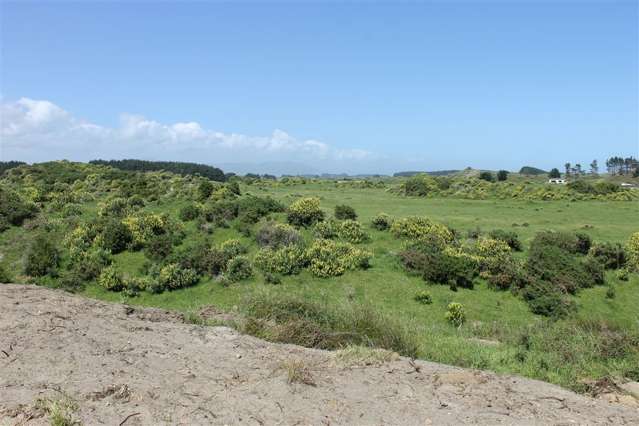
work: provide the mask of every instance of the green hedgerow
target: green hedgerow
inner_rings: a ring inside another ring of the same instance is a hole
[[[447,307],[447,311],[445,315],[446,320],[456,327],[460,327],[465,322],[466,318],[464,309],[462,304],[455,302],[451,302]]]

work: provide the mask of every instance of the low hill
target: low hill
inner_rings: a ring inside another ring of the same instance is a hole
[[[183,315],[160,310],[105,303],[46,288],[5,284],[0,286],[0,349],[0,419],[3,424],[92,424],[133,425],[198,424],[358,424],[454,425],[469,424],[639,424],[639,411],[634,408],[578,395],[548,383],[404,358],[369,350],[329,352],[266,342],[240,334],[229,328],[186,324]],[[633,396],[612,394],[613,398],[635,404]]]
[[[433,176],[439,176],[452,175],[461,171],[459,170],[440,170],[438,171],[405,171],[394,173],[392,177],[409,177],[414,176],[420,174],[427,174]]]
[[[526,175],[538,175],[547,174],[548,172],[541,169],[530,166],[525,166],[520,169],[519,174]]]

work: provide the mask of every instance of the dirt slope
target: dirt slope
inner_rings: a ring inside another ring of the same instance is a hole
[[[179,315],[157,310],[132,308],[85,299],[58,291],[28,286],[0,284],[0,424],[48,424],[48,416],[37,399],[76,401],[74,418],[85,424],[129,425],[190,424],[357,424],[366,425],[395,424],[409,425],[448,424],[639,424],[639,410],[583,397],[549,384],[521,378],[468,370],[437,364],[400,358],[380,366],[345,367],[337,362],[333,353],[265,342],[222,327],[212,328],[181,323]],[[301,378],[310,384],[288,383],[287,370],[281,366],[292,360],[301,360],[308,369]]]

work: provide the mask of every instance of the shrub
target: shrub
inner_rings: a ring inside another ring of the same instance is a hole
[[[71,270],[69,271],[65,271],[59,278],[56,283],[56,287],[59,288],[66,290],[64,291],[75,292],[82,291],[85,286],[85,281],[79,272],[75,270]]]
[[[423,197],[437,192],[439,188],[437,181],[433,178],[427,175],[423,174],[419,174],[414,176],[407,179],[402,186],[403,191],[405,195],[414,196],[419,196]]]
[[[227,260],[240,255],[247,253],[248,249],[237,239],[230,239],[225,241],[220,245],[220,249],[222,253]]]
[[[575,235],[577,240],[576,243],[576,252],[582,254],[587,254],[589,251],[592,244],[592,242],[591,238],[588,234],[580,233],[576,233]]]
[[[590,285],[599,285],[604,284],[605,279],[604,278],[605,269],[603,265],[596,259],[591,257],[586,257],[582,262],[583,267],[586,274],[590,279],[583,284],[584,287]]]
[[[511,288],[522,288],[529,282],[529,278],[518,261],[512,258],[511,258],[499,264],[487,275],[486,279],[491,287],[500,290],[505,290]]]
[[[242,326],[242,332],[271,341],[283,343],[290,343],[312,348],[325,349],[338,349],[351,345],[362,345],[387,349],[405,356],[416,357],[419,352],[419,346],[413,332],[392,318],[379,313],[377,309],[367,305],[330,305],[314,302],[300,296],[283,294],[275,295],[265,292],[258,292],[250,295],[241,304],[245,320]]]
[[[400,238],[419,239],[431,235],[436,236],[444,242],[451,242],[453,239],[453,233],[444,225],[434,222],[427,218],[415,216],[410,216],[410,217],[399,219],[394,222],[390,229],[394,236]]]
[[[552,168],[548,175],[550,179],[551,178],[560,178],[561,175],[559,170],[556,168]]]
[[[268,248],[264,248],[257,253],[255,258],[255,262],[259,269],[272,273],[277,273],[285,275],[298,274],[306,263],[306,255],[304,249],[299,246],[287,246],[276,250]]]
[[[533,246],[526,263],[526,269],[532,276],[544,281],[548,282],[555,286],[559,291],[574,294],[579,288],[586,287],[591,287],[596,283],[594,279],[584,267],[576,258],[567,251],[555,246]]]
[[[171,254],[173,250],[173,244],[172,239],[169,235],[166,234],[162,235],[158,235],[153,237],[149,240],[145,249],[145,255],[150,259],[158,262],[163,260]]]
[[[155,236],[164,234],[170,232],[170,224],[167,216],[151,213],[146,213],[126,217],[122,222],[127,226],[133,237],[133,244],[137,247],[143,247]]]
[[[117,269],[113,266],[109,266],[104,268],[97,279],[97,283],[102,287],[110,291],[121,291],[124,287],[124,281],[121,275]]]
[[[234,282],[240,281],[252,277],[253,273],[253,269],[249,259],[245,256],[240,255],[230,259],[227,265],[226,272],[226,277],[230,280]]]
[[[339,224],[337,232],[339,237],[351,243],[361,243],[368,240],[369,236],[364,232],[360,223],[354,220],[347,219]]]
[[[445,315],[446,320],[456,327],[461,327],[465,321],[466,317],[465,316],[465,312],[462,304],[453,302],[447,306],[447,311]]]
[[[634,232],[630,237],[627,243],[625,248],[628,255],[628,269],[639,272],[639,232]]]
[[[608,286],[607,290],[606,291],[605,296],[607,299],[611,299],[615,298],[616,292],[615,293],[615,288],[612,286]]]
[[[266,284],[278,285],[281,284],[281,279],[279,275],[269,272],[265,272],[264,275],[264,280]]]
[[[299,244],[302,240],[299,232],[294,228],[287,224],[273,223],[268,223],[260,228],[256,236],[257,243],[261,246],[264,247],[278,248],[291,245]]]
[[[499,170],[497,174],[497,180],[500,181],[506,181],[508,178],[509,172],[505,170]]]
[[[322,221],[315,224],[313,228],[313,234],[315,238],[326,239],[332,239],[338,237],[338,230],[339,224],[332,220],[325,220],[327,221]]]
[[[432,304],[432,298],[429,292],[425,291],[426,290],[422,290],[418,292],[417,292],[413,299],[422,304]]]
[[[4,265],[0,264],[0,283],[9,283],[13,281],[12,278],[6,269]]]
[[[199,279],[196,272],[191,269],[184,269],[176,264],[168,264],[160,269],[158,277],[158,284],[162,287],[171,290],[188,287],[197,283]]]
[[[618,279],[621,281],[628,281],[629,279],[629,273],[627,269],[624,268],[622,269],[617,270],[616,275],[617,279]]]
[[[531,244],[531,251],[537,248],[541,248],[547,246],[553,246],[572,253],[576,253],[580,252],[579,247],[580,243],[576,235],[566,232],[543,231],[536,234]]]
[[[334,211],[334,215],[336,219],[341,220],[357,220],[357,215],[355,211],[351,206],[345,205],[336,205]]]
[[[486,171],[482,171],[479,175],[479,179],[482,180],[489,182],[494,182],[495,178],[493,174],[490,172]]]
[[[328,277],[342,275],[346,270],[360,268],[368,268],[371,253],[367,251],[356,248],[350,244],[319,239],[314,241],[312,245],[306,250],[306,256],[308,260],[310,269],[313,274],[320,277]]]
[[[546,281],[534,280],[521,290],[523,298],[528,304],[531,311],[536,314],[554,318],[565,318],[575,307],[561,289],[551,283]]]
[[[83,252],[81,256],[75,257],[72,261],[72,270],[82,279],[88,281],[97,278],[105,267],[109,266],[112,262],[111,257],[111,253],[107,250],[99,248],[92,248]]]
[[[125,216],[130,213],[132,209],[128,202],[123,198],[118,198],[111,199],[99,204],[98,212],[98,216],[103,217],[120,218]]]
[[[298,199],[289,206],[287,217],[289,223],[295,226],[299,226],[308,227],[324,219],[324,213],[320,207],[320,202],[319,198],[310,197]]]
[[[516,232],[512,231],[508,231],[499,229],[497,229],[490,232],[489,235],[492,239],[496,240],[500,240],[508,244],[510,248],[516,251],[522,251],[522,245]]]
[[[609,243],[606,242],[594,244],[589,251],[588,256],[597,260],[607,269],[618,269],[623,267],[626,263],[626,253],[623,246],[618,243]]]
[[[36,237],[27,250],[25,262],[25,273],[30,276],[37,277],[43,276],[54,272],[59,265],[60,259],[60,255],[58,250],[49,235],[41,234]]]
[[[181,208],[179,212],[179,219],[185,222],[195,220],[200,215],[201,211],[195,204],[187,204]]]
[[[474,279],[478,272],[477,263],[475,259],[458,251],[447,249],[439,243],[438,239],[435,238],[430,240],[423,240],[415,242],[407,246],[400,254],[400,258],[407,269],[419,272],[424,280],[429,282],[467,288],[472,288]]]
[[[380,213],[374,217],[372,221],[372,227],[380,231],[384,231],[390,229],[392,225],[393,221],[390,215],[384,213]]]
[[[27,219],[34,217],[37,211],[35,204],[25,201],[15,192],[0,186],[0,222],[5,223],[4,228],[0,225],[0,232],[9,225],[20,226]]]
[[[133,236],[127,226],[123,224],[120,220],[113,219],[108,221],[102,226],[101,239],[101,243],[102,247],[110,251],[111,253],[116,254],[126,250],[127,246],[133,241]]]

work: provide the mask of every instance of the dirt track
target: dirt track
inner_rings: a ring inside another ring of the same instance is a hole
[[[126,425],[189,424],[358,424],[363,425],[400,424],[404,425],[519,424],[639,424],[639,410],[581,396],[549,384],[522,378],[468,370],[432,363],[400,358],[380,366],[345,367],[337,363],[333,353],[265,342],[222,327],[205,327],[181,323],[179,315],[94,301],[52,290],[30,286],[0,285],[0,424],[48,424],[47,413],[35,403],[39,399],[76,401],[77,407],[72,416],[84,424]],[[286,369],[281,366],[292,360],[303,360],[309,384],[289,383]]]

